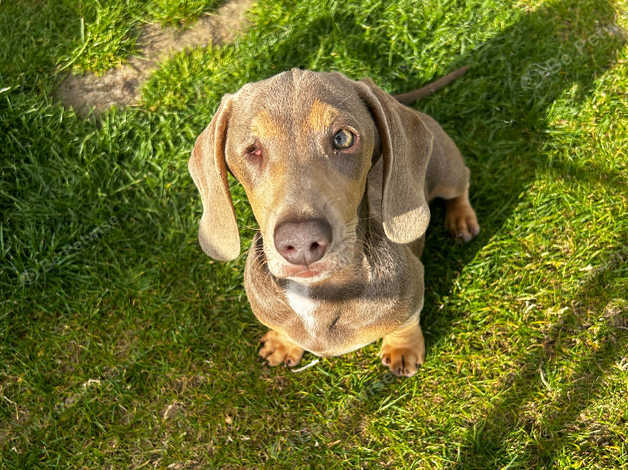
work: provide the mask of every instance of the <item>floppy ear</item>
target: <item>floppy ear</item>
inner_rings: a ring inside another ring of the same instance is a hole
[[[231,111],[231,95],[225,95],[218,110],[207,127],[198,137],[188,162],[188,169],[201,196],[203,211],[200,223],[198,238],[202,249],[209,256],[220,261],[227,261],[235,259],[240,254],[240,242],[235,213],[228,185],[227,172],[225,157],[225,146],[228,124]]]
[[[421,119],[417,112],[401,104],[390,95],[376,86],[372,80],[367,78],[357,83],[358,91],[362,99],[367,105],[374,119],[379,136],[381,152],[384,167],[381,200],[384,232],[391,241],[402,244],[409,243],[421,237],[426,231],[430,218],[429,208],[425,195],[425,177],[433,146],[433,136]]]

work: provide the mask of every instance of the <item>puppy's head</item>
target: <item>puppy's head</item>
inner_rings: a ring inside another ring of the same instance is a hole
[[[359,248],[356,234],[359,206],[365,194],[368,174],[373,161],[381,155],[384,167],[383,185],[372,204],[379,207],[386,236],[396,243],[408,243],[420,237],[428,227],[429,211],[422,188],[433,138],[416,113],[404,107],[370,81],[355,82],[337,73],[317,73],[294,69],[260,82],[246,85],[233,95],[226,95],[209,125],[198,138],[189,161],[189,169],[202,198],[203,210],[198,239],[206,254],[218,260],[233,260],[240,252],[239,235],[227,180],[227,168],[243,186],[261,230],[268,267],[273,275],[306,283],[320,282],[345,267]]]

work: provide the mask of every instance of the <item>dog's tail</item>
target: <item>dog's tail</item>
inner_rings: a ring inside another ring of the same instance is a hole
[[[426,85],[419,89],[409,92],[397,95],[393,95],[394,98],[401,103],[406,105],[410,105],[423,98],[429,96],[461,76],[468,70],[469,66],[464,66]]]

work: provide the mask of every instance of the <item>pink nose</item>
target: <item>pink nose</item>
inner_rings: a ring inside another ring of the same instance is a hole
[[[274,234],[274,241],[276,249],[288,262],[298,265],[309,265],[322,258],[331,242],[332,234],[330,225],[325,219],[310,219],[305,221],[293,222],[283,222],[276,227]]]

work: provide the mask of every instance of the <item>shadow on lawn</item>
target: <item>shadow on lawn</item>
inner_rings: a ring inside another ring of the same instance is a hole
[[[470,152],[462,146],[472,173],[472,201],[477,209],[483,232],[478,242],[456,251],[458,267],[448,266],[445,284],[440,280],[442,253],[434,252],[433,245],[442,246],[443,236],[428,237],[425,251],[426,287],[440,293],[451,292],[459,268],[468,263],[491,237],[496,234],[515,208],[521,195],[540,171],[593,186],[614,184],[620,180],[620,173],[582,166],[562,158],[547,162],[543,155],[544,147],[551,137],[546,132],[548,107],[565,92],[577,86],[577,96],[582,103],[590,92],[595,79],[613,65],[624,38],[613,21],[611,4],[606,5],[606,23],[597,25],[588,38],[577,40],[565,38],[561,41],[552,29],[539,30],[539,24],[569,23],[565,7],[572,3],[565,1],[535,11],[467,57],[455,61],[460,64],[480,62],[476,57],[503,57],[508,49],[515,52],[516,61],[489,65],[488,70],[471,71],[471,94],[478,88],[479,118],[498,125],[496,132],[489,129],[487,141],[469,143]],[[625,352],[626,340],[625,331],[617,328],[619,319],[608,318],[607,331],[600,340],[600,347],[578,361],[577,369],[555,401],[558,411],[541,412],[542,425],[527,423],[522,415],[526,404],[533,400],[534,392],[543,392],[544,386],[539,370],[555,356],[550,346],[560,341],[566,341],[584,327],[570,325],[578,322],[579,312],[604,310],[611,294],[601,290],[595,300],[588,293],[603,281],[606,271],[602,271],[582,286],[571,307],[546,333],[545,348],[520,358],[520,372],[506,383],[493,411],[469,431],[460,458],[460,468],[489,468],[509,463],[504,461],[508,435],[521,427],[535,437],[535,446],[517,457],[529,461],[516,463],[528,468],[552,462],[563,447],[568,430],[593,396],[605,372]],[[427,339],[428,345],[447,335],[453,318],[443,319],[431,298],[433,293],[427,295],[423,323],[434,321],[438,326]],[[486,84],[510,83],[513,99],[502,115],[494,113],[504,95],[492,99],[486,95]],[[511,140],[519,143],[502,152],[497,147]],[[533,84],[525,78],[531,75],[542,81]],[[521,115],[510,114],[517,104]],[[612,260],[602,260],[605,265],[613,267]],[[504,128],[498,121],[514,123]],[[492,195],[477,188],[489,188]],[[537,45],[546,53],[537,54]],[[544,47],[547,43],[553,44],[555,49]],[[490,154],[501,153],[497,160]],[[450,457],[456,459],[455,450]]]
[[[478,86],[479,117],[496,122],[515,121],[512,127],[498,129],[486,142],[471,144],[474,148],[467,159],[472,171],[472,184],[477,188],[488,187],[497,197],[472,190],[472,198],[482,225],[483,233],[479,241],[457,252],[459,268],[468,263],[487,240],[497,233],[515,208],[519,197],[531,183],[538,172],[551,171],[563,178],[576,180],[593,186],[611,184],[621,179],[619,173],[592,168],[585,169],[565,159],[558,159],[548,163],[543,157],[543,149],[548,138],[544,131],[547,127],[546,115],[553,102],[575,85],[581,102],[589,94],[595,79],[613,65],[623,38],[618,40],[619,29],[614,24],[610,4],[606,5],[607,23],[599,25],[584,42],[557,38],[554,29],[539,30],[539,24],[570,22],[564,8],[571,2],[562,2],[535,11],[467,57],[456,60],[457,64],[478,63],[477,57],[500,57],[509,49],[515,52],[516,62],[490,65],[488,70],[471,71],[471,87]],[[536,447],[525,450],[528,462],[515,462],[527,468],[551,462],[562,449],[568,429],[592,398],[605,372],[625,351],[626,333],[617,327],[617,317],[610,318],[599,348],[580,360],[572,377],[553,403],[560,411],[541,412],[542,425],[527,423],[523,416],[525,405],[532,400],[535,392],[543,392],[544,386],[539,370],[556,356],[551,345],[567,340],[584,327],[570,325],[578,322],[578,313],[590,309],[601,312],[609,300],[607,292],[599,292],[597,299],[592,300],[587,293],[602,282],[606,272],[602,271],[583,286],[570,309],[546,332],[545,347],[519,360],[520,371],[503,386],[504,392],[490,414],[486,416],[469,432],[460,457],[460,468],[491,468],[509,463],[503,461],[509,434],[521,427],[536,436]],[[439,280],[441,259],[431,255],[431,245],[442,245],[442,236],[427,240],[424,258],[427,286],[437,285],[438,292],[450,292],[458,270],[450,265],[446,284]],[[515,104],[520,104],[521,115],[495,114],[494,109],[500,105],[500,97],[488,100],[482,82],[496,84],[510,82]],[[447,335],[452,318],[443,321],[433,302],[428,297],[423,322],[435,321],[439,326],[427,343],[434,343],[438,337]],[[503,174],[504,162],[490,161],[494,143],[503,144],[511,138],[518,142],[509,158],[508,174]],[[544,70],[545,76],[533,71],[539,83],[526,82],[532,71]],[[536,53],[537,44],[546,54]],[[555,44],[554,50],[542,45]],[[451,459],[457,458],[452,450]]]
[[[540,8],[525,16],[518,22],[465,56],[458,57],[445,71],[470,63],[472,69],[454,87],[444,100],[434,97],[418,105],[439,120],[458,143],[472,172],[472,201],[478,212],[483,231],[478,240],[462,248],[452,248],[442,228],[442,208],[434,207],[433,220],[423,257],[426,273],[426,299],[422,323],[428,325],[426,337],[428,348],[446,335],[455,319],[436,308],[436,297],[450,293],[461,268],[472,260],[485,243],[498,233],[517,205],[520,197],[533,182],[538,173],[551,172],[559,177],[595,186],[618,183],[620,173],[579,165],[564,158],[545,160],[543,152],[551,137],[546,132],[549,107],[565,93],[574,89],[578,100],[583,102],[591,91],[596,78],[612,67],[624,39],[615,23],[612,4],[606,2],[601,6],[600,23],[590,21],[588,37],[572,37],[570,7],[574,2],[564,1]],[[529,425],[521,422],[522,409],[536,391],[542,391],[544,386],[538,371],[555,355],[547,348],[522,357],[519,372],[504,384],[504,392],[493,411],[482,419],[475,430],[471,430],[462,450],[460,467],[489,468],[503,457],[505,437],[522,425],[527,430]],[[541,433],[537,440],[538,448],[528,450],[529,466],[551,461],[563,446],[568,424],[573,423],[594,394],[600,378],[625,349],[626,337],[611,317],[599,348],[579,360],[576,371],[556,401],[562,411],[541,414],[551,430]],[[603,291],[595,301],[588,298],[587,292],[601,281],[606,273],[601,272],[582,287],[573,304],[574,312],[568,312],[546,333],[546,346],[567,339],[578,331],[568,324],[577,320],[580,309],[603,309],[609,299]],[[360,418],[376,411],[380,400],[361,400],[352,405],[353,418],[340,427],[340,435],[355,435]],[[476,104],[470,109],[458,109],[456,101]],[[563,34],[548,25],[565,25]],[[296,60],[286,67],[305,65]],[[470,132],[463,136],[456,126]],[[456,461],[455,449],[449,457]],[[473,64],[484,65],[474,69]],[[443,101],[454,100],[452,105]]]
[[[520,360],[521,370],[504,379],[504,391],[496,401],[492,411],[473,428],[468,431],[466,442],[467,446],[462,452],[459,468],[495,468],[503,465],[509,434],[521,427],[534,441],[534,445],[527,447],[525,456],[518,455],[508,464],[523,468],[537,468],[541,465],[550,465],[564,447],[566,438],[570,431],[577,431],[579,415],[593,399],[601,381],[612,366],[625,353],[628,342],[628,321],[620,308],[608,308],[609,299],[604,293],[604,278],[625,260],[625,253],[611,262],[586,282],[574,302],[549,329],[541,346]],[[535,416],[531,418],[526,407],[540,394],[550,395],[556,392],[555,385],[547,383],[543,371],[547,365],[551,367],[575,341],[577,334],[590,327],[582,317],[585,311],[604,312],[605,321],[596,337],[597,345],[591,347],[591,353],[581,358],[559,393],[544,410],[534,410]],[[590,437],[594,445],[605,445],[607,435],[601,426],[597,435]],[[587,452],[584,444],[579,452]]]

